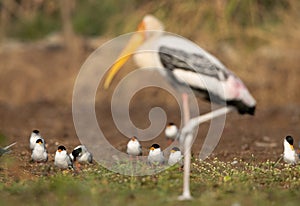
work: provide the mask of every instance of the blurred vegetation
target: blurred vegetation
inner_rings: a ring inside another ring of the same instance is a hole
[[[7,142],[5,141],[6,139],[6,138],[1,132],[0,130],[0,143],[1,145],[0,146],[5,146],[1,144],[3,144]]]
[[[28,1],[24,1],[20,0],[16,1],[6,0],[0,0],[1,16],[1,33],[2,37],[10,37],[17,38],[23,40],[33,40],[41,38],[50,33],[54,31],[60,30],[61,25],[60,21],[60,17],[58,9],[58,6],[55,1],[47,0],[49,1],[33,1],[35,0]]]
[[[74,32],[79,35],[90,36],[109,34],[118,34],[134,30],[139,20],[147,13],[152,13],[164,21],[168,18],[167,25],[167,31],[169,25],[173,32],[178,32],[184,35],[192,35],[198,28],[223,31],[225,29],[229,30],[233,26],[240,28],[253,27],[265,27],[268,25],[275,25],[281,22],[281,16],[282,12],[289,12],[293,5],[297,4],[298,0],[278,0],[274,1],[270,0],[214,0],[210,1],[204,0],[178,1],[180,0],[168,1],[155,0],[151,1],[139,0],[125,0],[121,1],[115,0],[62,0],[69,1],[72,13],[70,20],[72,23]],[[62,30],[61,12],[59,0],[0,0],[1,18],[1,32],[2,37],[12,37],[24,40],[34,40],[45,36],[50,33]],[[179,31],[182,27],[187,31]]]
[[[106,31],[108,24],[108,19],[116,13],[118,13],[120,9],[116,7],[116,2],[114,1],[92,1],[78,0],[77,3],[77,7],[75,11],[74,12],[72,21],[73,23],[74,29],[77,33],[85,35],[98,35],[102,34]]]

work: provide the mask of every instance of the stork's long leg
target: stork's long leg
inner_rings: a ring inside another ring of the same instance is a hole
[[[183,187],[183,194],[177,198],[180,200],[188,200],[192,199],[192,197],[190,191],[190,172],[191,154],[191,150],[193,135],[194,128],[204,122],[225,114],[230,112],[234,110],[232,107],[224,107],[217,110],[215,110],[204,115],[201,115],[190,120],[189,120],[187,124],[185,124],[182,130],[180,138],[184,138],[184,166]]]
[[[188,95],[187,93],[182,93],[182,97],[183,109],[184,121],[184,125],[186,125],[190,119],[190,112],[189,108]]]
[[[184,144],[184,165],[183,184],[183,194],[177,198],[180,200],[188,200],[192,199],[192,197],[190,191],[190,173],[191,155],[191,147],[192,143],[193,135],[194,134],[190,133],[185,137]]]
[[[191,153],[191,148],[193,135],[191,134],[186,135],[188,136],[183,137],[184,139],[183,143],[184,147],[184,166],[183,185],[183,195],[179,197],[179,200],[188,200],[192,198],[190,192],[190,173]],[[185,127],[188,123],[190,119],[190,113],[188,101],[188,94],[186,93],[182,93],[183,109],[184,121],[184,125]]]

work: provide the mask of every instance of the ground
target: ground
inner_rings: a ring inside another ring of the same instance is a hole
[[[80,143],[74,127],[72,113],[72,93],[75,80],[81,66],[86,58],[93,50],[84,46],[80,52],[73,54],[68,53],[63,47],[38,46],[34,44],[12,44],[1,49],[0,56],[1,61],[0,82],[1,87],[0,96],[0,130],[3,136],[1,146],[14,142],[17,142],[9,156],[12,160],[12,164],[6,162],[4,170],[0,171],[6,177],[10,177],[8,182],[34,179],[44,173],[52,174],[53,158],[58,145],[64,144],[69,152]],[[234,113],[227,115],[226,124],[219,143],[211,155],[211,159],[217,157],[220,161],[231,162],[236,158],[246,162],[254,159],[258,164],[267,160],[277,161],[283,151],[283,138],[290,133],[295,137],[296,149],[298,145],[300,130],[299,123],[300,106],[297,97],[286,94],[276,94],[278,88],[272,84],[279,80],[285,79],[282,74],[282,69],[278,69],[274,73],[273,80],[255,83],[254,78],[247,78],[248,72],[243,71],[242,76],[254,96],[257,100],[257,110],[255,116],[241,115]],[[140,94],[142,98],[135,97],[131,103],[130,108],[131,117],[134,123],[141,127],[147,127],[149,123],[147,117],[150,108],[154,106],[160,106],[165,109],[168,116],[168,120],[179,124],[180,120],[178,106],[174,100],[163,92],[151,89]],[[105,131],[108,141],[118,149],[124,152],[128,139],[119,133],[113,124],[109,104],[110,92],[99,90],[97,97],[96,111],[101,128]],[[40,129],[42,136],[46,139],[48,151],[50,155],[49,161],[41,172],[40,165],[30,163],[29,136],[33,129]],[[200,128],[193,149],[194,157],[197,157],[210,123],[204,123]],[[156,139],[142,143],[145,151],[153,142],[157,142],[164,148],[166,144],[163,133]],[[207,103],[199,101],[199,105],[203,106],[203,111],[207,111],[208,107]],[[269,61],[264,65],[271,74],[273,68],[268,68]],[[271,97],[270,90],[274,95],[274,105]],[[286,101],[280,99],[286,97]],[[235,73],[240,74],[236,69]]]

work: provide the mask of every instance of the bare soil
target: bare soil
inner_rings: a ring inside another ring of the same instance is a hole
[[[10,167],[11,175],[20,178],[31,178],[34,174],[32,169],[34,164],[30,163],[29,136],[33,129],[40,129],[42,136],[46,139],[48,151],[50,155],[48,165],[53,165],[53,156],[58,145],[63,143],[69,151],[80,143],[74,127],[72,115],[72,95],[74,82],[83,62],[93,50],[83,46],[80,52],[70,54],[61,46],[56,47],[42,46],[31,44],[2,46],[0,53],[0,131],[7,139],[1,143],[2,145],[17,141],[10,156],[15,160],[15,165]],[[268,159],[276,161],[280,156],[283,150],[282,142],[284,137],[289,134],[294,136],[297,149],[300,138],[300,105],[297,79],[294,75],[299,74],[300,68],[295,68],[288,58],[271,67],[271,59],[254,63],[249,66],[254,70],[247,69],[240,73],[238,70],[234,70],[244,81],[257,100],[257,111],[255,116],[241,116],[233,112],[227,116],[225,128],[220,141],[211,157],[217,157],[221,160],[230,161],[234,158],[250,160],[264,161]],[[145,91],[142,102],[135,98],[130,107],[130,113],[134,123],[142,128],[150,124],[145,117],[152,106],[160,106],[165,110],[168,116],[168,121],[180,123],[180,116],[178,110],[178,106],[174,100],[163,92],[155,90]],[[97,100],[96,112],[102,120],[99,124],[105,131],[108,141],[117,148],[124,151],[128,140],[114,126],[110,112],[109,92],[105,92]],[[198,154],[209,127],[209,122],[200,127],[193,149],[194,156]],[[163,148],[167,145],[163,134],[153,140],[142,143],[144,148],[148,148],[153,142],[158,142]],[[209,104],[198,101],[206,109]],[[257,63],[256,69],[251,67]],[[290,88],[279,89],[286,86]],[[297,57],[292,57],[295,62]],[[290,64],[282,64],[286,61]],[[291,66],[288,69],[285,65]]]

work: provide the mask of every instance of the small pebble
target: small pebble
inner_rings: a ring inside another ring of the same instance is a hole
[[[234,165],[238,163],[238,162],[239,161],[235,160],[230,163],[233,165]]]

